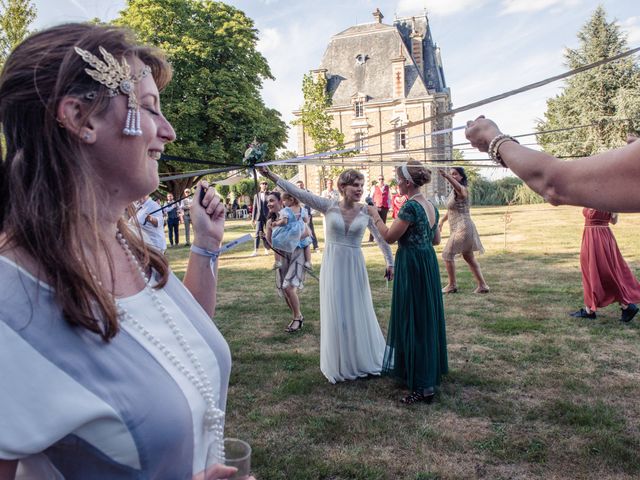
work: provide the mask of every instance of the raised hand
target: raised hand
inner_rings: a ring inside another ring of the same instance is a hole
[[[492,139],[501,134],[501,133],[496,123],[491,120],[487,119],[482,115],[477,118],[476,120],[467,122],[467,126],[465,130],[465,135],[473,147],[478,148],[480,151],[487,152]]]
[[[219,248],[224,234],[225,212],[225,208],[224,204],[214,188],[210,187],[206,181],[200,181],[196,187],[195,198],[191,208],[191,219],[195,232],[194,244],[202,248],[213,250]]]

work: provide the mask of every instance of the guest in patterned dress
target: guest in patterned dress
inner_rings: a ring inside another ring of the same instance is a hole
[[[411,393],[400,401],[406,404],[421,402],[431,402],[441,381],[441,377],[448,371],[445,319],[438,263],[433,246],[440,244],[440,232],[438,226],[438,210],[425,198],[420,188],[431,180],[431,173],[417,162],[411,161],[406,165],[395,169],[400,193],[409,197],[402,207],[392,225],[388,229],[375,207],[369,207],[369,211],[379,232],[388,243],[399,243],[395,261],[395,276],[390,319],[383,366],[383,374],[391,376],[404,384]]]
[[[474,293],[489,293],[489,288],[484,278],[479,264],[473,252],[483,253],[484,249],[482,245],[474,223],[470,217],[468,183],[464,168],[456,167],[447,172],[443,169],[439,173],[450,183],[453,188],[447,201],[447,212],[441,219],[439,223],[440,231],[445,222],[449,219],[450,229],[450,237],[442,253],[448,276],[448,283],[443,289],[443,293],[454,293],[458,291],[455,268],[455,257],[460,254],[467,263],[477,283]]]
[[[639,309],[634,302],[640,302],[640,284],[631,271],[621,254],[612,231],[609,227],[609,223],[616,224],[618,215],[589,208],[583,208],[585,222],[580,253],[580,260],[585,307],[571,314],[574,317],[596,319],[596,309],[607,306],[614,302],[619,302],[621,309],[621,315],[620,320],[626,323],[632,320],[637,313]]]

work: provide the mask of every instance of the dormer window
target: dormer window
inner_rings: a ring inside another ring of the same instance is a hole
[[[369,58],[369,56],[365,54],[357,54],[355,58],[355,64],[358,65],[364,65],[365,63]]]
[[[356,99],[354,102],[354,106],[355,116],[356,118],[360,118],[364,117],[364,99]]]

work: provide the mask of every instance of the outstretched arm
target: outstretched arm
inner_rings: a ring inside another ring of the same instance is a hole
[[[291,183],[284,180],[265,167],[257,169],[261,174],[275,183],[281,188],[296,198],[307,206],[315,210],[325,213],[330,208],[332,201],[313,194],[305,190],[300,189]]]
[[[369,214],[373,221],[374,226],[386,243],[391,244],[395,243],[398,239],[402,237],[408,228],[410,223],[404,220],[397,218],[393,221],[391,227],[387,227],[385,223],[381,218],[376,207],[369,206],[368,208]]]
[[[634,141],[632,136],[626,146],[599,154],[571,161],[562,161],[550,155],[524,147],[512,141],[508,141],[501,144],[498,152],[506,166],[553,205],[567,204],[585,206],[605,211],[630,212],[640,212],[640,141]],[[492,139],[501,133],[494,121],[480,117],[474,121],[467,124],[466,135],[474,147],[486,152]]]
[[[441,169],[440,172],[441,176],[445,178],[452,186],[457,194],[457,197],[463,199],[467,197],[468,193],[467,188],[461,184],[459,182],[443,169]]]

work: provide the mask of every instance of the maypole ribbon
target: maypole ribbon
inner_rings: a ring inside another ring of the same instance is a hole
[[[243,243],[250,241],[253,237],[249,234],[245,234],[245,235],[226,244],[219,249],[212,251],[207,250],[196,246],[197,245],[191,245],[191,251],[196,254],[202,256],[209,257],[210,261],[210,269],[214,279],[216,278],[215,271],[215,265],[217,260],[220,255],[230,250]]]

